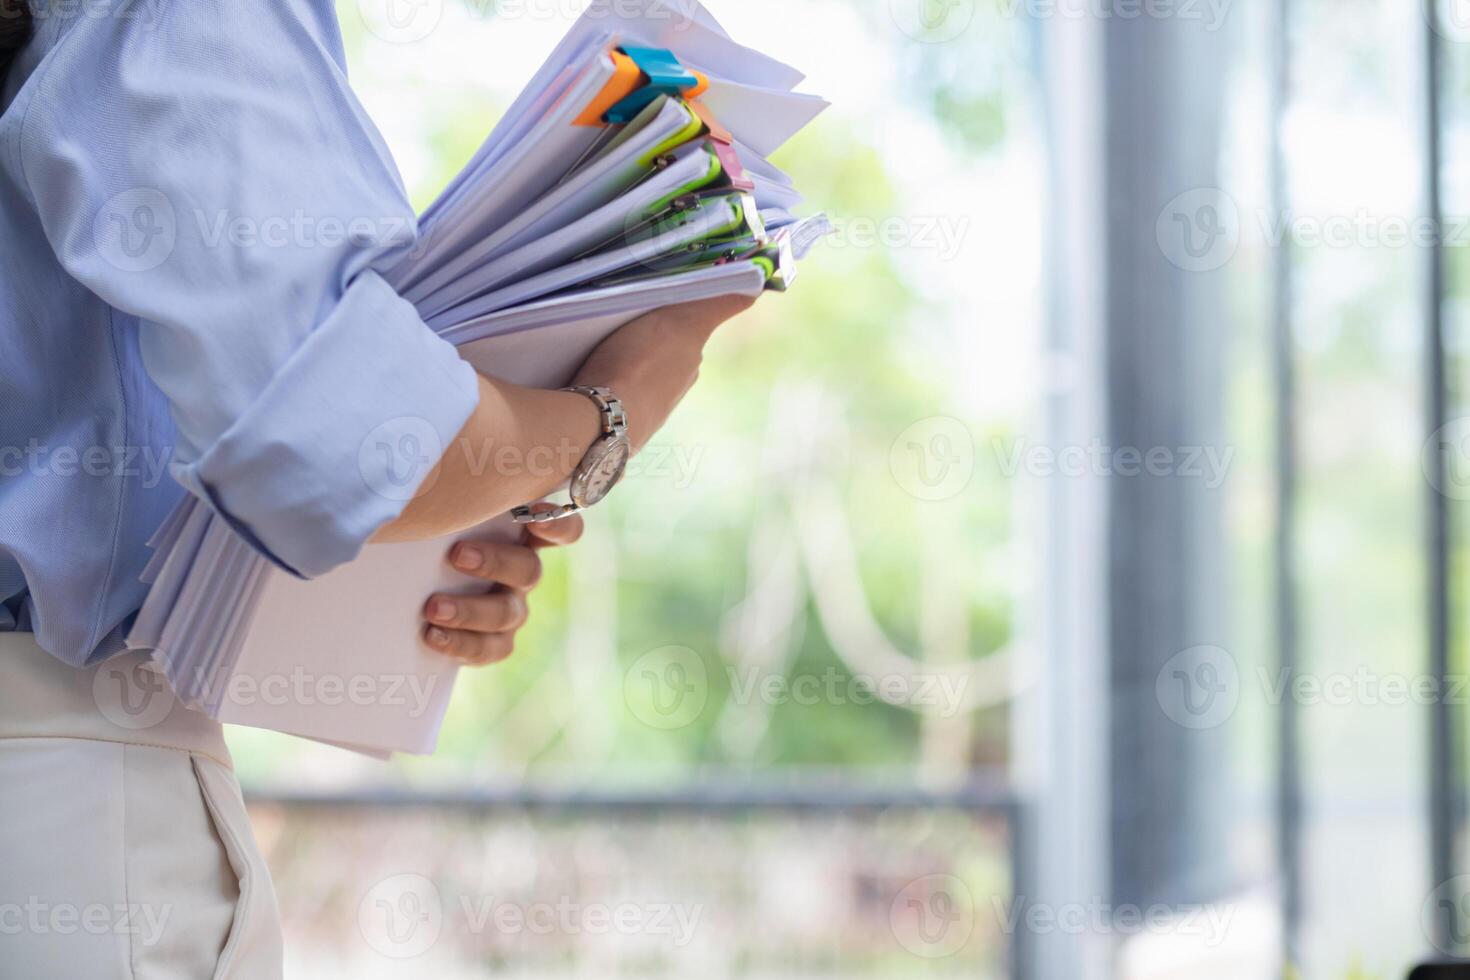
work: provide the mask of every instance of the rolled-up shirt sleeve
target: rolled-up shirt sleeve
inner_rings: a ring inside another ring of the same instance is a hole
[[[140,17],[77,17],[26,86],[20,166],[47,238],[68,272],[138,326],[138,344],[148,376],[168,399],[179,439],[171,471],[276,563],[297,574],[314,576],[352,558],[374,531],[397,516],[477,405],[475,373],[382,278],[415,241],[414,215],[388,151],[347,84],[338,29],[329,0],[165,0]]]

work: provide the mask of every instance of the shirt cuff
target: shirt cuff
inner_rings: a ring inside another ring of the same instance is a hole
[[[299,577],[314,577],[354,558],[371,535],[400,514],[479,403],[476,371],[423,323],[416,310],[375,273],[367,270],[355,278],[334,310],[307,338],[252,405],[198,460],[175,473],[182,484],[204,499],[266,558]]]

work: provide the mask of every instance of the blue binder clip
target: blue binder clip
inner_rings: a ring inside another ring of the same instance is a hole
[[[636,64],[648,82],[615,104],[604,116],[608,123],[623,124],[629,122],[661,95],[680,95],[686,98],[695,98],[708,87],[708,81],[703,75],[685,68],[671,51],[659,48],[624,46],[619,49]]]

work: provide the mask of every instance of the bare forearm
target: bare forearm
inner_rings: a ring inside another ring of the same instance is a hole
[[[567,481],[601,431],[600,414],[594,402],[581,394],[527,388],[481,377],[479,407],[405,510],[374,537],[380,541],[416,540],[451,535],[545,495]],[[576,384],[611,387],[623,404],[628,420],[627,436],[636,452],[659,429],[697,377],[703,347],[714,328],[752,305],[755,297],[734,295],[663,308],[631,321],[602,342],[577,372]]]
[[[600,431],[598,410],[592,401],[580,394],[527,388],[481,377],[479,406],[423,484],[423,489],[394,521],[380,529],[374,541],[422,540],[456,533],[549,493],[566,481]]]

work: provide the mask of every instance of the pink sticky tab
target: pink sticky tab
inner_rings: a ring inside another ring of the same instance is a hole
[[[710,141],[720,162],[723,170],[733,187],[746,191],[753,191],[755,186],[753,181],[746,174],[735,149],[730,143],[713,137]]]

